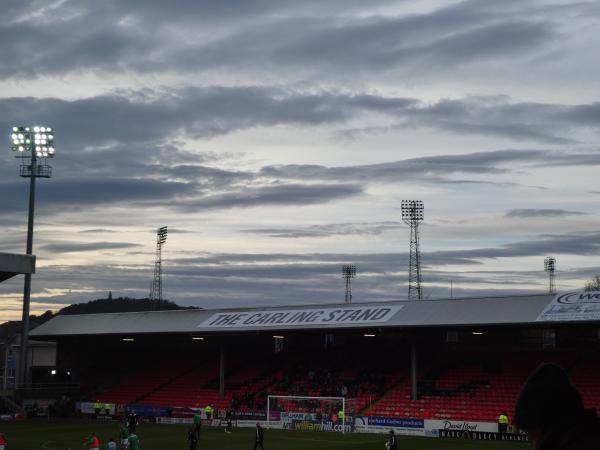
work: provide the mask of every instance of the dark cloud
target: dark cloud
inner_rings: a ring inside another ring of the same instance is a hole
[[[22,8],[13,4],[8,10],[23,20],[5,21],[0,28],[0,55],[4,61],[12,61],[0,69],[1,75],[31,77],[80,71],[141,72],[193,71],[242,66],[260,71],[276,65],[285,70],[315,70],[371,72],[401,67],[406,71],[429,71],[442,66],[445,70],[483,60],[513,58],[549,47],[556,33],[550,20],[524,21],[523,10],[518,14],[483,6],[477,2],[461,2],[422,13],[388,17],[373,14],[374,2],[314,1],[303,2],[251,0],[240,3],[181,0],[167,4],[156,0],[124,2],[112,0],[92,3],[64,2],[53,8],[38,6],[41,16],[28,17],[36,7]],[[210,40],[198,28],[211,36]]]
[[[438,264],[446,257],[463,258],[463,264],[470,260],[474,262],[480,259],[541,256],[550,254],[557,255],[567,255],[590,256],[597,254],[600,250],[600,233],[582,231],[577,233],[553,234],[542,235],[537,238],[510,243],[496,247],[449,251],[442,251],[432,252],[429,257],[434,257],[433,264]],[[423,261],[427,262],[429,256],[425,256]]]
[[[406,298],[408,254],[404,253],[357,254],[353,253],[258,253],[254,254],[198,253],[192,256],[172,257],[164,261],[164,285],[166,297],[184,304],[215,307],[231,306],[327,303],[343,301],[344,286],[340,271],[342,264],[353,263],[357,265],[358,276],[353,283],[354,301],[398,300]],[[560,255],[595,256],[600,248],[600,234],[596,232],[558,235],[547,235],[542,238],[515,242],[497,247],[466,250],[423,252],[423,279],[426,298],[449,297],[450,279],[454,283],[454,296],[495,295],[541,292],[546,290],[545,279],[542,274],[541,256],[555,254],[560,266]],[[124,261],[117,266],[96,264],[68,266],[49,265],[35,275],[34,294],[56,289],[84,290],[87,294],[68,294],[48,300],[55,303],[77,302],[105,296],[110,289],[114,295],[146,296],[148,284],[152,277],[152,261],[150,256],[147,264],[134,264]],[[485,259],[515,257],[540,256],[540,267],[532,267],[528,270],[490,270],[484,263]],[[561,280],[587,279],[600,269],[591,266],[573,270],[561,269]],[[22,284],[10,280],[0,285],[0,292],[19,292]],[[443,266],[466,265],[460,270],[446,271]],[[525,289],[518,286],[536,285],[536,278],[540,289]],[[104,243],[90,244],[89,250],[96,249]],[[60,251],[70,251],[69,243],[61,243],[66,246]]]
[[[41,246],[42,249],[51,252],[58,253],[84,252],[101,250],[124,249],[142,246],[139,244],[116,242],[89,242],[85,243],[71,242],[54,242],[56,243],[45,244]]]
[[[144,202],[149,202],[170,199],[195,191],[197,186],[190,183],[167,182],[148,179],[134,179],[112,178],[98,179],[82,178],[64,179],[58,178],[44,181],[43,188],[36,190],[36,203],[38,207],[50,209],[77,207],[93,207],[100,204],[110,204]],[[2,213],[26,209],[27,183],[15,181],[11,182],[0,183],[4,201]]]
[[[117,168],[126,164],[133,170],[141,168],[147,175],[171,173],[174,177],[208,176],[216,180],[225,174],[201,166],[204,157],[179,149],[176,143],[183,138],[206,139],[256,127],[282,125],[308,127],[327,125],[336,127],[369,114],[382,114],[397,125],[380,128],[379,132],[387,132],[394,128],[429,128],[453,133],[495,136],[521,141],[526,140],[563,145],[574,140],[563,136],[575,129],[600,128],[586,118],[576,114],[577,110],[587,111],[590,105],[576,105],[572,106],[515,102],[503,97],[468,97],[458,100],[441,100],[431,104],[408,98],[361,94],[344,94],[328,91],[310,92],[274,87],[220,87],[216,86],[157,91],[148,93],[132,92],[117,93],[69,101],[56,99],[16,98],[0,99],[0,108],[6,112],[0,120],[0,127],[7,129],[15,124],[45,123],[55,127],[57,158],[67,156],[69,163],[81,170],[97,171],[99,162],[105,167]],[[339,132],[354,135],[362,130],[353,129]],[[448,164],[456,166],[458,162],[449,157]]]
[[[574,211],[570,211],[561,209],[514,209],[508,211],[505,215],[505,217],[510,218],[550,218],[563,217],[577,215],[583,215],[587,213]]]
[[[191,206],[204,209],[265,206],[271,205],[288,206],[310,205],[348,198],[362,194],[363,190],[362,186],[349,184],[337,185],[330,185],[320,184],[314,185],[283,184],[277,185],[253,188],[251,187],[235,192],[209,196],[195,200],[182,201],[178,206],[187,209]]]
[[[345,235],[379,235],[383,233],[397,230],[405,225],[400,222],[387,221],[389,222],[369,223],[347,223],[323,225],[317,225],[305,227],[273,228],[265,228],[241,230],[246,233],[266,235],[270,237],[285,238],[318,238]]]
[[[115,230],[108,229],[102,228],[99,228],[95,229],[90,229],[82,230],[78,233],[83,233],[100,234],[113,233],[117,233],[117,231]]]

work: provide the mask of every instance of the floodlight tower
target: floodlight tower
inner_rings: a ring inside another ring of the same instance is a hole
[[[356,277],[356,264],[350,264],[348,265],[342,265],[342,277],[346,280],[345,301],[348,304],[352,302],[351,283],[351,279]]]
[[[162,249],[162,245],[165,244],[167,236],[167,226],[163,226],[157,230],[157,245],[155,262],[154,275],[153,281],[151,285],[150,294],[149,296],[150,300],[155,300],[162,301],[162,256],[161,257]]]
[[[556,294],[555,276],[556,260],[554,257],[546,257],[544,260],[544,270],[548,273],[549,277],[549,294]]]
[[[12,128],[11,139],[12,143],[11,150],[15,153],[15,157],[23,160],[20,166],[20,177],[30,178],[28,220],[26,253],[32,256],[35,196],[36,178],[50,178],[52,174],[52,168],[48,163],[48,159],[54,157],[54,130],[50,127],[39,126],[29,127],[16,126]],[[17,387],[22,387],[27,384],[28,378],[27,369],[30,301],[31,287],[31,274],[25,274],[23,299],[22,322],[21,341],[19,363],[17,375]]]
[[[403,200],[401,204],[402,218],[404,222],[410,226],[409,272],[409,280],[408,299],[422,299],[421,276],[419,241],[419,230],[418,232],[419,223],[423,221],[423,213],[424,209],[423,202],[419,200]]]

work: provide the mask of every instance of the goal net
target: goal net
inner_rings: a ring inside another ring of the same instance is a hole
[[[345,397],[325,397],[269,395],[267,401],[267,425],[279,425],[285,429],[339,432],[343,433],[352,431],[351,421],[346,412],[347,403]]]

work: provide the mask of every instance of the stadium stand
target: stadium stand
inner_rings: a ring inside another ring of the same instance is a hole
[[[516,353],[494,353],[492,361],[489,354],[467,354],[470,361],[454,362],[451,367],[432,369],[424,376],[420,385],[420,398],[413,402],[410,398],[410,382],[406,375],[403,381],[389,391],[370,408],[365,411],[366,415],[380,416],[413,417],[432,419],[487,421],[495,421],[501,411],[505,411],[512,417],[516,398],[522,385],[532,371],[543,362],[555,362],[572,371],[572,381],[581,391],[586,407],[600,408],[600,379],[595,375],[600,366],[593,356],[579,357],[579,361],[575,362],[576,356],[568,354]],[[464,355],[453,355],[458,358]]]
[[[581,390],[586,407],[600,408],[600,334],[596,320],[581,320],[577,323],[548,320],[540,324],[538,317],[553,300],[553,295],[461,299],[387,303],[378,306],[383,310],[397,307],[397,314],[380,326],[335,328],[306,324],[278,332],[276,336],[285,335],[284,341],[274,345],[273,328],[230,329],[227,324],[215,328],[211,324],[241,320],[236,317],[275,318],[298,313],[275,308],[245,310],[240,312],[182,311],[106,314],[57,317],[35,329],[36,339],[56,340],[59,350],[57,366],[61,373],[72,372],[73,380],[81,384],[81,400],[184,408],[196,408],[212,404],[216,409],[253,412],[266,410],[267,395],[326,397],[344,396],[348,400],[346,413],[356,415],[494,422],[503,410],[512,418],[515,399],[526,378],[542,362],[555,362],[567,369],[576,387]],[[327,309],[338,311],[344,308],[374,308],[370,306],[338,306],[318,310],[320,317],[328,317]],[[283,405],[291,411],[312,407],[298,402]],[[418,400],[412,400],[410,396],[418,381]],[[222,373],[220,361],[226,361]]]

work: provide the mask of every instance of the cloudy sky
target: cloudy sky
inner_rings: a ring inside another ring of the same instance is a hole
[[[326,0],[171,0],[36,1],[4,0],[0,30],[0,129],[5,130],[4,151],[0,152],[0,252],[21,252],[25,250],[28,180],[18,177],[18,163],[10,150],[10,126],[49,125],[56,129],[52,179],[39,179],[34,248],[39,269],[32,281],[34,313],[108,295],[146,297],[152,279],[156,228],[167,224],[170,233],[163,251],[165,297],[185,305],[208,307],[340,302],[344,298],[341,264],[356,263],[359,271],[353,285],[354,301],[406,299],[409,230],[401,220],[401,199],[423,199],[426,218],[421,228],[424,294],[428,298],[449,297],[451,280],[455,296],[491,295],[547,291],[542,259],[556,256],[558,290],[575,290],[600,269],[599,170],[600,92],[600,5],[599,1],[547,0],[388,1]],[[19,317],[22,276],[0,285],[1,320]]]

